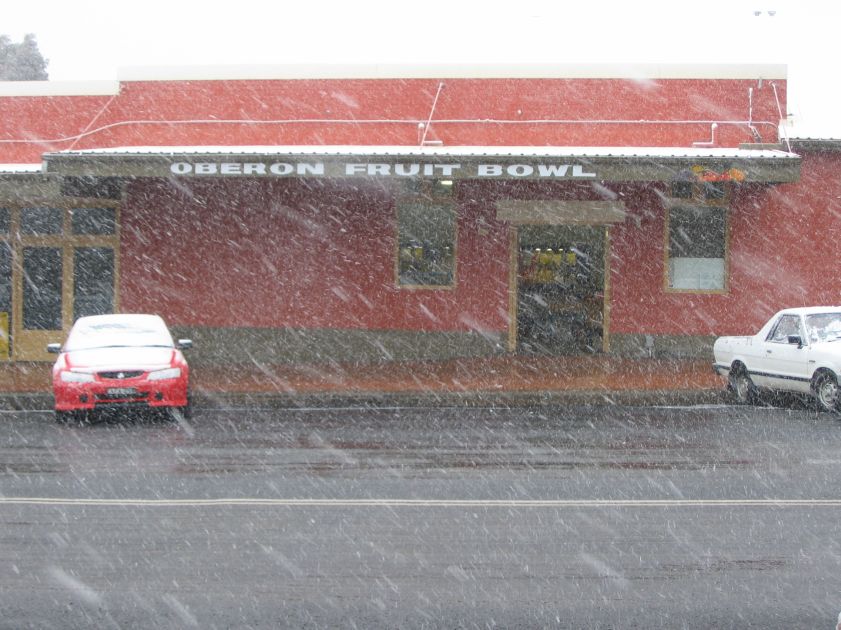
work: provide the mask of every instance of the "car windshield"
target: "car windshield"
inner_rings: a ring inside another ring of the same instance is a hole
[[[174,347],[173,340],[166,328],[156,324],[155,320],[135,319],[129,320],[113,320],[97,321],[74,326],[65,345],[65,351],[74,351],[94,349],[109,347]]]
[[[820,342],[835,341],[841,338],[841,312],[807,315],[806,322],[809,337],[812,342]]]

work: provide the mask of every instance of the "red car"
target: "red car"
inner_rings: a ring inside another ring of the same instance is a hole
[[[175,344],[165,323],[159,316],[144,314],[110,314],[78,318],[73,326],[64,344],[48,344],[47,351],[59,354],[52,371],[56,418],[60,422],[85,420],[89,412],[98,409],[135,406],[165,409],[173,413],[179,411],[186,417],[189,413],[189,368],[181,350],[192,347],[191,340],[181,339]]]

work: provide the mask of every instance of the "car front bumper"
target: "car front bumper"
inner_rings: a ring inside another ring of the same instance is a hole
[[[155,381],[136,379],[116,382],[98,381],[82,383],[64,382],[57,378],[53,381],[55,401],[54,407],[56,411],[92,410],[101,407],[145,405],[149,407],[183,407],[187,405],[188,379],[182,376],[181,378]]]

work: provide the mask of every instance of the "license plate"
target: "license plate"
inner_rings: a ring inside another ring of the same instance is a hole
[[[106,393],[111,396],[134,396],[138,391],[134,388],[109,388]]]

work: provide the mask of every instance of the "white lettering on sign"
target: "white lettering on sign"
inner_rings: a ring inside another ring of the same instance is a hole
[[[439,164],[434,167],[441,170],[441,175],[445,177],[451,177],[454,175],[454,171],[461,168],[461,164]]]
[[[541,177],[565,177],[569,168],[569,165],[542,165],[538,165],[538,172]]]
[[[389,175],[391,169],[389,164],[379,164],[375,163],[373,164],[369,164],[367,169],[367,173],[369,176],[382,175]]]
[[[500,178],[596,178],[598,173],[587,171],[582,164],[484,164],[470,165],[463,171],[461,163],[414,163],[340,162],[331,164],[330,176],[356,176],[379,177],[393,176],[402,177],[453,178],[457,177]],[[170,165],[170,173],[174,175],[267,176],[326,176],[328,171],[324,162],[291,162],[175,162]]]
[[[262,163],[244,163],[242,168],[243,174],[248,175],[266,175],[266,165]]]
[[[296,173],[299,175],[324,175],[324,163],[301,163],[297,165]]]
[[[420,164],[409,164],[397,163],[395,166],[395,174],[399,176],[417,176],[420,172]]]
[[[572,171],[573,169],[572,177],[585,177],[592,178],[596,177],[596,173],[587,173],[583,172],[583,167],[580,165],[574,165]]]
[[[535,175],[535,166],[527,164],[516,164],[505,167],[498,164],[480,164],[477,168],[477,177],[499,177],[505,174],[511,177],[530,177]],[[597,173],[585,172],[583,166],[565,164],[555,165],[537,164],[536,173],[538,177],[543,178],[551,177],[596,178]]]
[[[498,165],[491,165],[483,164],[478,166],[478,177],[497,177],[501,175],[503,171],[502,166]]]
[[[529,176],[534,173],[534,168],[529,165],[511,165],[507,167],[506,172],[513,177],[518,177]]]
[[[287,163],[272,163],[269,168],[271,173],[275,175],[290,175],[294,170],[294,165]]]

